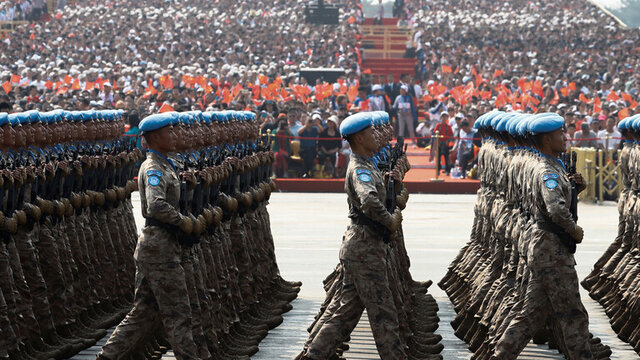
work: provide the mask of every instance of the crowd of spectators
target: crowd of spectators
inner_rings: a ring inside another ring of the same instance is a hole
[[[7,106],[13,111],[63,109],[120,108],[138,118],[164,109],[187,110],[248,109],[259,113],[264,129],[280,135],[273,145],[278,154],[277,173],[282,176],[341,176],[349,150],[339,138],[337,127],[342,119],[355,111],[386,110],[392,115],[397,134],[405,137],[411,146],[433,146],[432,136],[437,132],[444,137],[435,156],[447,173],[460,169],[463,176],[473,163],[474,144],[473,123],[478,116],[495,108],[533,112],[555,111],[565,115],[574,146],[616,146],[619,142],[592,139],[607,136],[615,138],[618,119],[638,112],[640,33],[623,28],[589,1],[533,1],[517,0],[506,2],[448,0],[396,1],[392,12],[413,30],[413,42],[407,54],[417,57],[416,71],[395,80],[392,75],[371,75],[362,65],[367,51],[360,48],[360,27],[363,17],[360,0],[341,1],[340,25],[313,25],[304,21],[304,1],[218,0],[213,7],[211,1],[118,0],[99,3],[73,3],[45,21],[19,27],[0,41],[0,107]],[[345,69],[346,74],[334,84],[309,83],[297,74],[302,68],[329,67]],[[6,17],[13,5],[33,9],[44,0],[0,3]]]
[[[45,0],[9,0],[0,2],[0,22],[21,20],[28,21],[36,21],[40,20],[47,10],[47,4]]]

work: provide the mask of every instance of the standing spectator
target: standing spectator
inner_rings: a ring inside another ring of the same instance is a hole
[[[620,144],[622,135],[620,133],[615,127],[616,123],[616,119],[613,117],[609,117],[606,122],[606,128],[600,131],[598,134],[600,144],[599,145],[601,149],[616,150]],[[608,143],[608,148],[607,145],[607,136],[609,136]]]
[[[273,151],[275,156],[274,169],[274,174],[278,177],[288,177],[288,164],[291,154],[291,133],[286,118],[280,118],[277,123],[278,125],[276,133],[276,139],[273,143]]]
[[[261,133],[265,133],[269,130],[273,132],[277,130],[278,124],[274,120],[270,113],[263,111],[259,114],[259,121],[261,121],[261,123],[260,127]]]
[[[342,141],[340,138],[340,134],[338,130],[338,120],[337,116],[333,115],[327,119],[327,128],[323,131],[320,134],[318,157],[318,163],[325,166],[325,172],[330,173],[334,178],[336,175],[334,169],[338,152],[342,146]]]
[[[287,120],[288,122],[290,132],[296,136],[298,136],[298,132],[302,127],[302,125],[296,116],[297,111],[290,110],[288,113],[289,114],[281,113],[278,116],[278,120],[283,119]]]
[[[394,1],[393,12],[393,17],[402,17],[400,16],[404,14],[404,0],[396,0]]]
[[[574,147],[597,148],[598,146],[598,140],[596,140],[596,133],[590,130],[589,124],[586,121],[581,124],[581,130],[576,132],[574,137],[575,143]],[[582,139],[590,139],[588,140],[580,140]]]
[[[606,116],[602,115],[597,117],[586,117],[585,123],[586,121],[590,126],[591,131],[595,134],[598,134],[602,128],[602,121],[606,121]]]
[[[575,146],[575,142],[574,140],[576,132],[576,125],[573,123],[571,123],[567,125],[567,130],[566,132],[567,140],[571,147]]]
[[[372,111],[385,111],[388,109],[388,105],[384,96],[383,95],[383,90],[381,85],[376,84],[372,86],[373,96],[369,100],[369,109]]]
[[[460,167],[461,167],[462,177],[465,178],[470,164],[469,164],[472,159],[473,161],[474,155],[473,139],[474,134],[467,120],[463,120],[460,125],[459,138],[456,143],[457,153],[457,161]]]
[[[445,174],[449,175],[451,168],[449,157],[449,142],[453,135],[453,131],[451,127],[448,122],[449,120],[449,113],[445,111],[440,114],[441,116],[441,122],[437,124],[434,128],[433,133],[439,132],[438,133],[440,137],[438,149],[438,154],[436,159],[437,171],[439,173],[442,167],[441,164],[441,157],[444,156],[445,166]]]
[[[135,139],[135,144],[137,148],[142,149],[142,145],[141,142],[142,138],[141,136],[141,132],[138,127],[140,120],[139,115],[136,111],[132,111],[132,112],[128,114],[127,119],[129,125],[129,129],[126,131],[125,135],[131,138],[132,140]]]
[[[387,75],[387,84],[385,84],[384,89],[386,94],[389,99],[394,99],[399,95],[400,91],[400,84],[395,81],[394,77],[395,76],[391,73]]]
[[[393,74],[389,73],[387,76],[387,82],[384,86],[384,91],[386,99],[389,103],[393,102],[400,93],[400,85],[396,82]],[[398,136],[398,127],[397,114],[391,105],[388,111],[389,111],[390,121],[394,125],[395,135]]]
[[[376,25],[381,25],[383,24],[384,12],[384,6],[382,0],[378,0],[378,10],[376,18],[374,18],[374,20],[373,24]]]
[[[412,97],[408,95],[408,85],[401,85],[400,95],[396,97],[392,108],[396,111],[398,118],[398,136],[404,136],[405,132],[405,127],[408,132],[409,138],[413,139],[415,138],[414,121],[417,120],[417,114]],[[415,141],[413,145],[414,149],[416,146]]]
[[[300,151],[300,155],[303,160],[303,173],[302,177],[305,178],[310,176],[313,169],[317,153],[317,139],[320,131],[323,130],[320,125],[316,124],[316,120],[311,118],[306,121],[306,125],[298,131],[298,135],[301,137],[300,142],[301,146]]]
[[[365,111],[369,110],[369,97],[367,94],[367,87],[361,85],[358,89],[358,94],[355,99],[353,103],[352,110],[357,111]]]

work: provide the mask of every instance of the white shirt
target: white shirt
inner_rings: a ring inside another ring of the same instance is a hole
[[[621,139],[613,139],[616,138],[620,138],[621,136],[620,132],[614,128],[613,132],[609,133],[608,133],[606,129],[602,130],[598,132],[598,137],[603,139],[598,142],[603,146],[601,147],[606,148],[606,136],[609,135],[608,148],[613,150],[617,149],[621,141]]]
[[[414,89],[415,95],[417,98],[421,98],[423,94],[423,91],[420,85],[418,84],[414,84]]]

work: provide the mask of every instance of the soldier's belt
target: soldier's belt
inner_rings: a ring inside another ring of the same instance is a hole
[[[573,255],[576,251],[577,245],[575,241],[572,236],[563,229],[563,228],[549,220],[541,219],[536,219],[536,222],[539,228],[545,231],[553,233],[557,235],[563,245],[568,248],[569,252]]]
[[[370,227],[374,233],[382,234],[383,241],[388,244],[390,243],[390,233],[388,229],[383,225],[379,223],[374,221],[363,213],[356,210],[356,215],[350,219],[353,225],[361,225]]]
[[[156,219],[152,218],[145,218],[145,227],[154,226],[159,227],[163,229],[171,234],[175,236],[179,244],[184,245],[192,246],[197,242],[197,238],[193,237],[195,236],[188,235],[181,230],[178,226],[166,223]]]

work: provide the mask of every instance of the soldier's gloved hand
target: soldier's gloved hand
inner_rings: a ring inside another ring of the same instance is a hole
[[[192,228],[192,234],[196,236],[200,236],[203,231],[204,231],[204,227],[193,214],[189,214],[189,217],[193,225]]]
[[[195,234],[198,235],[202,233],[206,228],[208,224],[207,225],[207,221],[203,214],[201,214],[195,219],[197,220],[195,224],[197,224],[201,229],[202,230],[198,233]],[[195,233],[195,230],[194,231]]]
[[[216,226],[220,225],[221,222],[223,217],[223,212],[222,208],[216,206],[213,208],[213,212],[214,216],[213,222]]]
[[[24,206],[24,210],[28,216],[32,218],[36,221],[39,221],[41,217],[42,213],[39,207],[36,206],[30,203],[25,203]]]
[[[58,200],[54,200],[53,202],[56,215],[60,217],[64,215],[66,211],[66,208],[63,202]]]
[[[194,225],[193,222],[191,218],[187,216],[183,216],[181,223],[179,225],[180,229],[186,234],[188,235],[192,233]]]
[[[5,218],[4,227],[4,228],[7,232],[11,234],[15,234],[17,231],[18,226],[17,219],[14,218],[16,217],[13,217],[9,218]]]
[[[18,225],[22,225],[26,224],[27,220],[27,215],[25,211],[21,210],[16,210],[13,216],[16,220]]]
[[[203,209],[202,216],[203,216],[205,220],[207,225],[211,225],[213,222],[214,215],[212,210],[208,208],[204,208],[206,209]]]
[[[402,214],[400,210],[396,209],[392,215],[392,221],[389,227],[388,228],[391,232],[395,232],[396,231],[400,228],[402,221]]]
[[[115,190],[117,195],[117,199],[121,201],[125,199],[127,195],[124,187],[116,187]]]
[[[111,203],[115,202],[115,201],[117,198],[117,194],[115,190],[113,189],[108,189],[104,192],[106,200]]]
[[[51,201],[40,198],[37,199],[37,204],[40,209],[41,209],[42,213],[46,215],[50,215],[53,214],[54,209],[53,204]]]
[[[94,202],[99,206],[103,206],[105,203],[105,197],[104,193],[100,192],[93,192],[94,198]]]
[[[81,177],[82,175],[82,164],[78,161],[77,160],[73,162],[74,177]]]
[[[576,227],[573,237],[576,243],[581,243],[583,239],[584,235],[584,231],[582,227],[578,225],[576,225]]]
[[[407,207],[406,206],[408,200],[409,194],[405,187],[403,188],[400,194],[397,198],[396,203],[397,207],[401,210],[403,210]]]

